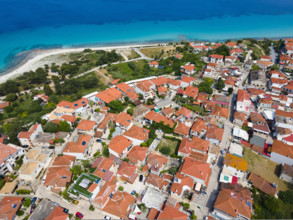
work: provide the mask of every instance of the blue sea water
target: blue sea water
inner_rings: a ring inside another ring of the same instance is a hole
[[[293,36],[293,0],[204,0],[183,0],[179,1],[169,0],[82,0],[0,0],[0,72],[4,72],[8,67],[15,63],[15,55],[21,52],[39,48],[74,47],[97,44],[104,45],[114,43],[119,44],[123,43],[136,42],[187,40],[208,40],[212,41],[250,37],[258,38],[265,37],[276,38]]]

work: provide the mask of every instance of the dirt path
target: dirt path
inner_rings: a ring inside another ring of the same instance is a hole
[[[255,44],[254,45],[256,46],[260,49],[263,55],[265,55],[264,51],[263,50],[259,45]]]
[[[99,69],[95,70],[95,72],[99,79],[106,85],[108,85],[109,82],[113,80],[112,76],[108,74],[107,70],[105,69]]]

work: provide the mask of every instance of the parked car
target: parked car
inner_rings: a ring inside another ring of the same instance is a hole
[[[134,190],[132,190],[131,195],[133,195],[133,197],[136,193],[136,191]]]
[[[102,142],[102,140],[101,139],[97,139],[96,142]]]
[[[30,212],[31,215],[34,210],[35,210],[36,206],[34,203],[31,207]]]
[[[65,208],[63,208],[63,212],[67,214],[69,214],[69,210]]]
[[[111,220],[111,217],[108,216],[104,216],[104,219],[107,220]]]
[[[140,175],[139,177],[139,181],[142,182],[143,180],[143,175]]]
[[[84,217],[82,213],[78,212],[77,211],[75,216],[81,219]]]
[[[130,220],[136,220],[137,219],[135,215],[131,214],[128,215],[130,216],[128,216]]]
[[[37,199],[37,197],[33,197],[31,201],[31,206],[34,205]]]
[[[49,149],[55,149],[55,146],[49,146]]]
[[[76,206],[79,202],[78,200],[74,200],[73,202]]]

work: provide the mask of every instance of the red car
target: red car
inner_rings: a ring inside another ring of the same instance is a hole
[[[77,217],[81,219],[84,217],[82,213],[78,212],[76,212],[76,217]]]

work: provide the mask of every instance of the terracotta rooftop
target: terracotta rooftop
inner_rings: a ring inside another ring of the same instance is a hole
[[[136,139],[143,141],[147,140],[148,139],[148,135],[150,131],[151,130],[145,129],[147,128],[142,128],[135,125],[133,125],[130,129],[123,134],[125,136]]]
[[[189,86],[188,85],[184,91],[184,95],[185,95],[187,96],[195,99],[197,97],[199,90],[197,87]]]
[[[75,156],[67,155],[60,155],[62,156],[57,156],[54,161],[52,165],[53,166],[70,166],[76,159],[76,157]]]
[[[178,123],[178,124],[175,129],[174,132],[174,133],[185,136],[189,134],[189,131],[190,127],[189,127],[183,123]]]
[[[82,119],[79,123],[77,127],[76,128],[76,129],[86,131],[91,131],[94,127],[96,123],[95,121],[86,120]]]
[[[184,157],[184,162],[181,168],[180,167],[180,172],[187,175],[200,179],[204,181],[206,186],[208,185],[211,173],[211,169],[209,165],[209,163],[198,161],[189,157]]]
[[[110,103],[110,102],[121,98],[122,96],[122,91],[121,93],[118,89],[114,88],[109,88],[97,94],[96,96],[104,102],[106,103]]]
[[[170,206],[166,205],[163,210],[159,215],[157,219],[163,220],[170,219],[182,220],[183,219],[189,219],[188,215],[182,212],[177,209]]]
[[[129,207],[134,204],[135,200],[136,200],[134,196],[131,195],[126,192],[122,192],[118,191],[113,195],[113,197],[109,199],[109,200],[103,209],[104,212],[107,212],[113,215],[123,219],[127,219],[128,218],[128,214],[130,210]]]
[[[111,140],[109,145],[109,149],[113,150],[114,151],[119,154],[122,154],[124,150],[128,148],[132,143],[132,141],[125,137],[121,135],[118,135],[116,136],[112,139]]]
[[[127,156],[129,158],[130,162],[137,163],[138,161],[143,162],[145,159],[147,155],[148,149],[147,147],[143,147],[136,145],[138,146],[134,146],[129,152]]]
[[[76,142],[68,142],[63,151],[65,153],[70,153],[68,152],[75,153],[84,153],[91,138],[91,136],[89,135],[79,135],[79,136]]]
[[[172,128],[174,125],[174,124],[173,120],[166,117],[154,111],[152,111],[148,112],[145,116],[145,118],[151,121],[155,121],[157,123],[164,122],[164,125],[168,125]]]
[[[66,187],[66,184],[71,182],[71,179],[72,173],[69,169],[69,167],[49,167],[46,175],[46,179],[44,183],[44,186],[51,186],[55,188],[56,187]]]
[[[181,79],[182,82],[185,82],[189,84],[194,81],[195,81],[195,78],[190,76],[183,76]]]
[[[276,195],[277,192],[277,188],[273,187],[273,185],[260,176],[253,173],[251,173],[248,178],[252,183],[254,186],[260,190],[265,193],[273,196]]]
[[[239,214],[249,219],[251,218],[252,210],[252,203],[253,201],[251,197],[246,197],[239,193],[235,190],[226,189],[222,189],[219,193],[217,197],[216,201],[214,205],[214,208],[219,210],[233,217],[237,218]]]
[[[293,159],[293,146],[286,144],[281,141],[275,139],[272,146],[272,150],[271,151],[278,154],[283,155],[285,157],[287,157]]]
[[[215,109],[214,107],[211,113],[211,115],[217,116],[218,117],[222,117],[228,119],[229,117],[229,110],[228,108],[224,108],[219,106],[215,106]]]
[[[116,121],[116,123],[118,123],[123,126],[128,127],[131,123],[133,119],[133,116],[130,115],[124,112],[122,112],[117,116]]]
[[[16,213],[20,207],[22,203],[23,197],[13,197],[5,196],[5,198],[4,196],[0,202],[0,219],[7,219],[12,220],[16,214]]]

